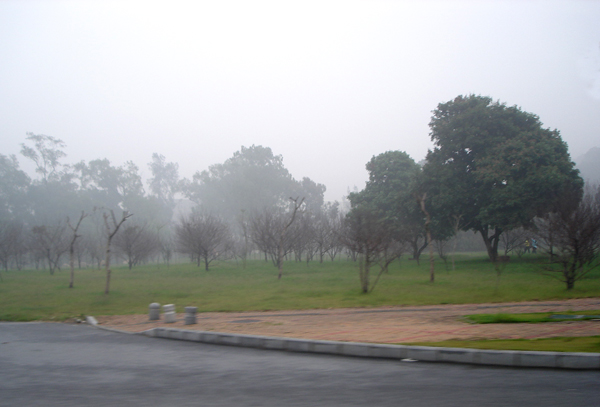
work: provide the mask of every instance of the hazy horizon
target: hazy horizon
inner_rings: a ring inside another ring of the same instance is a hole
[[[0,154],[16,154],[23,169],[33,172],[19,152],[28,132],[56,137],[67,143],[65,163],[107,158],[116,166],[130,160],[138,166],[144,181],[151,176],[147,166],[155,152],[179,164],[180,177],[188,177],[232,156],[242,146],[260,145],[271,148],[297,180],[306,177],[327,186],[326,200],[338,200],[352,187],[363,188],[368,176],[364,166],[371,157],[389,150],[404,150],[416,161],[422,160],[431,146],[428,125],[433,108],[461,94],[481,94],[538,115],[544,126],[559,129],[574,161],[600,142],[600,2],[592,1],[448,1],[382,1],[256,2],[2,1],[0,7],[0,106],[3,113]]]

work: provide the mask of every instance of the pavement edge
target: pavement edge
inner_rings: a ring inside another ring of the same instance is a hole
[[[361,357],[453,363],[501,366],[572,369],[591,369],[600,370],[600,354],[592,353],[557,352],[518,351],[487,350],[417,346],[347,342],[315,340],[236,334],[167,328],[154,328],[138,333],[149,337],[180,340],[212,344],[255,348],[262,349]]]

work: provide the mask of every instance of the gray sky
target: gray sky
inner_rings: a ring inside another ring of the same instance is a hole
[[[285,165],[296,179],[306,176],[327,186],[326,200],[338,199],[356,185],[361,190],[368,176],[364,165],[373,156],[389,150],[404,150],[419,162],[431,147],[428,125],[433,108],[461,94],[475,93],[492,97],[538,115],[545,126],[559,129],[574,159],[600,143],[600,1],[273,1],[0,1],[0,154],[18,154],[27,132],[54,136],[67,142],[67,162],[107,158],[117,166],[130,159],[140,167],[144,180],[150,176],[147,164],[155,151],[180,164],[180,174],[185,177],[227,159],[243,145],[264,145],[283,156]],[[19,157],[22,167],[27,169],[24,157]]]

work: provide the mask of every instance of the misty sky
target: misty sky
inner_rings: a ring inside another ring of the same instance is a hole
[[[538,115],[545,126],[559,129],[574,159],[600,143],[600,1],[215,1],[4,1],[0,2],[0,154],[18,154],[27,132],[54,136],[67,142],[67,163],[108,157],[115,166],[132,159],[139,167],[145,180],[151,175],[147,165],[155,151],[178,163],[183,178],[229,158],[242,146],[263,145],[284,156],[284,164],[296,179],[306,176],[327,186],[326,200],[339,199],[355,186],[362,189],[367,178],[365,163],[373,156],[389,150],[404,150],[419,162],[431,147],[428,125],[433,108],[461,94],[484,94]],[[18,156],[22,167],[29,170],[24,157]]]

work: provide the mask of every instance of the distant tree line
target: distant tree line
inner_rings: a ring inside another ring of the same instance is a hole
[[[333,260],[341,256],[357,261],[362,292],[370,292],[394,260],[406,254],[418,262],[425,251],[429,251],[430,281],[434,282],[434,252],[443,259],[477,234],[492,263],[506,260],[509,255],[522,255],[522,241],[535,236],[550,259],[545,270],[565,282],[569,289],[598,264],[600,225],[598,221],[599,194],[593,187],[584,194],[583,183],[557,130],[545,129],[537,116],[482,96],[468,95],[438,105],[429,124],[434,147],[420,164],[403,151],[387,151],[374,157],[365,165],[370,177],[363,190],[349,193],[350,211],[345,214],[339,202],[324,202],[325,186],[305,177],[296,181],[283,164],[283,157],[262,146],[243,147],[226,161],[195,173],[191,179],[180,179],[177,165],[154,153],[148,166],[152,176],[146,180],[147,190],[134,162],[115,167],[107,158],[65,165],[65,145],[60,139],[29,133],[20,153],[34,164],[37,177],[33,179],[20,169],[17,157],[0,155],[0,265],[4,268],[45,267],[52,273],[61,268],[68,253],[71,267],[89,265],[108,268],[110,248],[131,268],[152,260],[169,264],[177,252],[208,271],[215,260],[236,258],[245,266],[249,253],[258,252],[276,267],[281,278],[284,259],[307,262]],[[179,210],[183,201],[191,202],[192,210]],[[119,213],[126,217],[116,228]]]
[[[191,180],[179,178],[177,163],[168,162],[161,154],[154,154],[148,166],[151,172],[145,188],[137,166],[132,161],[120,166],[112,165],[108,159],[100,159],[68,165],[63,162],[65,143],[53,137],[28,133],[21,154],[35,164],[37,178],[30,178],[20,167],[16,156],[0,156],[0,264],[3,269],[32,267],[48,269],[51,274],[65,267],[103,267],[110,261],[106,251],[112,251],[130,268],[154,260],[168,264],[178,252],[208,270],[213,260],[233,258],[246,260],[249,252],[259,250],[278,267],[293,253],[297,260],[333,258],[342,251],[338,238],[342,217],[338,203],[324,203],[325,186],[306,178],[296,181],[283,165],[283,158],[272,153],[271,149],[260,146],[243,147],[225,162],[196,173]],[[178,204],[188,198],[193,204],[192,211],[178,210]],[[118,225],[119,214],[127,214],[128,221]],[[296,196],[297,208],[289,208],[291,196]],[[292,221],[287,211],[295,212]],[[106,244],[110,236],[110,249]]]

